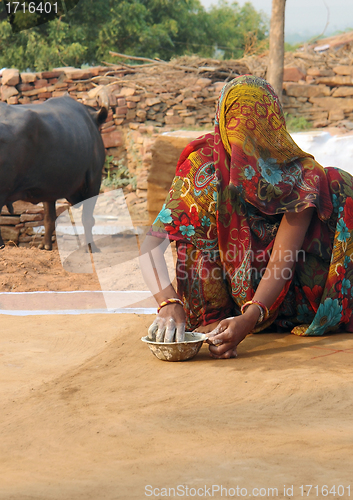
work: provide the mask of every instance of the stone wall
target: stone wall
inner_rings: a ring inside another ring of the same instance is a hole
[[[13,204],[14,213],[10,214],[5,206],[3,208],[0,217],[0,223],[1,235],[4,241],[9,242],[18,246],[29,246],[33,244],[38,246],[42,239],[44,232],[44,208],[42,204],[35,205],[22,201],[18,201]],[[69,205],[65,200],[59,200],[56,204],[56,212],[58,217]]]
[[[134,79],[128,78],[120,79],[118,70],[112,71],[105,67],[97,67],[86,70],[71,68],[58,68],[52,71],[37,73],[21,73],[15,69],[4,69],[0,78],[1,100],[10,104],[18,104],[41,103],[51,97],[60,97],[67,93],[76,100],[95,107],[99,105],[99,98],[103,89],[109,94],[110,113],[101,130],[106,149],[117,148],[124,145],[125,127],[133,123],[135,131],[139,124],[155,127],[171,128],[208,126],[213,123],[215,104],[223,82],[214,82],[210,79],[176,70],[172,82],[167,81],[160,87],[161,76],[151,75],[145,79],[145,86],[138,85]],[[162,79],[168,80],[166,73]]]
[[[267,54],[245,58],[240,61],[219,61],[185,57],[170,63],[159,63],[136,66],[121,64],[84,69],[66,67],[38,73],[21,73],[16,69],[3,70],[0,79],[0,99],[9,104],[41,103],[51,97],[59,97],[66,94],[83,103],[96,107],[100,105],[104,96],[108,96],[110,108],[106,122],[102,127],[102,136],[108,157],[115,158],[109,167],[111,176],[118,169],[117,162],[122,159],[128,166],[130,173],[137,177],[137,190],[126,187],[128,203],[134,208],[138,220],[152,220],[161,206],[174,173],[176,162],[182,149],[192,138],[212,129],[217,99],[224,82],[240,74],[254,74],[265,78],[267,67]],[[353,33],[343,39],[339,37],[321,47],[304,47],[296,52],[286,53],[285,62],[283,101],[284,111],[297,118],[304,118],[314,127],[336,126],[346,130],[353,130]],[[11,222],[4,208],[0,222],[5,228],[4,233],[16,243],[27,244],[35,236],[28,227],[19,225],[28,223],[41,225],[36,211],[33,219],[27,218],[32,214],[16,214]],[[180,129],[198,130],[190,137],[184,132],[166,135],[160,135]],[[103,171],[103,176],[107,174],[107,163]]]
[[[319,64],[319,61],[313,61],[315,65],[312,66],[307,69],[305,78],[295,82],[284,81],[284,94],[283,101],[285,111],[294,116],[303,117],[313,124],[313,128],[331,126],[341,126],[349,129],[353,129],[353,65],[349,64],[338,64],[334,61],[324,64]],[[300,68],[288,68],[286,72],[292,71]]]

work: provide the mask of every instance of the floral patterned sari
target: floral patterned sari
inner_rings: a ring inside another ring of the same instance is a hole
[[[178,292],[183,299],[187,318],[187,328],[191,329],[240,313],[241,306],[253,296],[268,262],[279,225],[284,213],[301,211],[309,207],[316,207],[301,250],[295,257],[296,262],[289,279],[270,311],[270,318],[258,327],[256,332],[273,325],[298,335],[321,335],[338,329],[341,323],[348,332],[351,328],[350,321],[353,305],[353,179],[348,173],[332,167],[323,169],[311,156],[300,149],[287,132],[282,108],[271,86],[263,80],[252,76],[241,76],[228,83],[222,90],[217,109],[214,133],[204,135],[187,146],[180,157],[169,195],[149,234],[176,240],[178,256],[177,267]]]

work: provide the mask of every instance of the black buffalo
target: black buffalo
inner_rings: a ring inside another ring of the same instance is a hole
[[[74,205],[99,194],[103,166],[105,159],[105,150],[98,126],[105,121],[108,111],[106,107],[102,107],[99,111],[78,102],[68,96],[53,98],[41,104],[17,105],[0,104],[0,211],[5,204],[12,212],[12,202],[20,200],[36,203],[43,202],[45,211],[44,222],[45,229],[44,248],[48,250],[52,249],[52,235],[55,228],[55,203],[57,199],[64,198]],[[87,238],[91,239],[91,233],[94,222],[93,215],[85,210],[83,220]],[[0,248],[5,247],[0,233]]]

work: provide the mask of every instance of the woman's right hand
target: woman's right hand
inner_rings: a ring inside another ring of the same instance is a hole
[[[185,338],[185,328],[186,316],[183,307],[179,304],[168,304],[160,309],[159,313],[151,325],[148,330],[148,338],[153,341],[169,343],[172,342],[183,342]]]

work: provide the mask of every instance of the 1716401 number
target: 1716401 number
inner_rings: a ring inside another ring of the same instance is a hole
[[[37,13],[42,14],[58,14],[58,2],[53,3],[49,2],[22,2],[12,1],[6,3],[7,13],[10,14],[16,14],[16,12],[20,12],[33,14]]]
[[[306,497],[313,496],[321,499],[324,497],[331,497],[329,496],[338,497],[344,497],[346,498],[351,496],[351,490],[350,486],[336,485],[331,486],[325,485],[321,486],[317,485],[303,485],[299,487],[301,493],[301,497]]]

